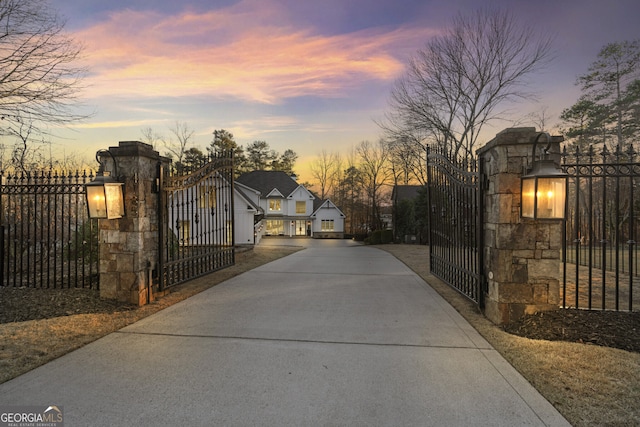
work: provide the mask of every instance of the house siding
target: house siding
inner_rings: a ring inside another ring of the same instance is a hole
[[[235,239],[235,243],[239,245],[250,245],[254,244],[254,219],[256,212],[254,208],[249,209],[246,200],[236,194],[234,202]]]
[[[344,238],[344,216],[336,206],[329,201],[327,201],[319,208],[318,208],[314,214],[315,221],[313,223],[313,238]],[[323,221],[333,221],[333,230],[331,231],[322,228]]]

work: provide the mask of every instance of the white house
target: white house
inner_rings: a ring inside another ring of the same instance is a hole
[[[252,206],[256,207],[255,226],[250,230],[256,235],[256,244],[263,235],[272,236],[285,236],[289,237],[302,236],[318,238],[342,238],[344,234],[344,222],[345,216],[336,205],[329,200],[320,200],[311,192],[286,173],[281,171],[253,171],[242,175],[237,178],[235,188]],[[236,224],[236,236],[247,232],[241,231]],[[237,236],[236,243],[243,243]],[[244,224],[245,230],[249,228]]]
[[[251,245],[258,244],[262,235],[259,229],[259,225],[255,224],[255,219],[262,214],[262,210],[259,205],[259,192],[236,182],[234,184],[234,234],[236,245]]]

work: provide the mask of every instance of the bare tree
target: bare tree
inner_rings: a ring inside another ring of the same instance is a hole
[[[11,167],[18,171],[25,173],[36,168],[44,163],[43,159],[40,152],[39,147],[33,147],[29,144],[32,136],[35,130],[33,121],[21,120],[12,128],[12,133],[16,138],[16,142],[13,147],[11,158]]]
[[[184,122],[176,121],[175,126],[169,129],[171,133],[176,139],[171,138],[162,140],[165,147],[168,153],[171,157],[175,156],[175,159],[178,164],[183,164],[184,156],[188,148],[187,147],[191,142],[194,132],[193,130],[189,128],[188,124]]]
[[[65,23],[45,0],[1,0],[0,5],[0,116],[2,123],[0,130],[5,134],[20,136],[20,129],[28,121],[32,127],[32,134],[42,133],[47,124],[66,124],[86,117],[73,112],[77,104],[77,95],[80,91],[84,69],[76,65],[81,53],[81,47],[63,31]]]
[[[314,162],[311,163],[310,170],[312,176],[315,180],[320,190],[320,198],[325,199],[332,191],[334,187],[334,182],[336,178],[336,174],[339,173],[340,165],[338,161],[339,156],[337,154],[329,153],[323,149]]]
[[[373,144],[368,141],[362,141],[356,148],[359,161],[358,169],[360,170],[365,190],[367,194],[370,210],[369,224],[372,230],[376,230],[382,228],[380,205],[382,188],[390,183],[389,169],[388,164],[389,156],[388,147],[381,139],[377,144]]]
[[[512,127],[516,127],[524,125],[533,125],[537,129],[538,129],[542,132],[550,132],[550,122],[551,118],[548,113],[549,107],[545,105],[536,110],[529,113],[523,116],[518,119],[513,121]]]
[[[423,185],[426,181],[425,146],[420,142],[408,136],[403,137],[386,140],[390,157],[390,165],[394,179],[394,184],[398,185],[408,185],[416,182]]]
[[[444,34],[433,38],[410,60],[405,75],[397,81],[391,94],[390,107],[385,126],[401,133],[411,132],[422,135],[446,147],[454,154],[464,156],[471,155],[483,126],[500,115],[499,107],[505,103],[531,97],[523,88],[526,77],[539,70],[550,59],[552,39],[535,27],[517,22],[510,13],[496,10],[484,10],[468,15],[458,15]]]
[[[162,136],[154,131],[152,127],[146,127],[141,130],[142,142],[146,143],[150,145],[155,149],[159,141],[163,140]]]

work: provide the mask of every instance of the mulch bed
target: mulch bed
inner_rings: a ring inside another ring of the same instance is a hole
[[[620,349],[640,353],[640,312],[593,311],[569,309],[561,309],[556,311],[544,312],[528,315],[518,321],[503,327],[506,332],[527,338],[536,339],[585,343]],[[99,298],[99,291],[91,289],[45,289],[0,287],[0,323],[18,322],[81,314],[111,313],[137,309],[134,305]]]
[[[593,311],[570,309],[560,309],[556,311],[542,312],[526,316],[518,321],[504,327],[504,330],[512,334],[533,339],[538,339],[554,341],[563,341],[584,343],[620,349],[640,353],[640,311],[632,312],[604,311]]]

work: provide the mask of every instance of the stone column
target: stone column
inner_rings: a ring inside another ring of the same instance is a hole
[[[532,128],[511,128],[501,132],[485,146],[478,150],[480,161],[484,162],[488,183],[484,201],[485,269],[488,285],[488,291],[485,297],[485,315],[496,324],[505,324],[516,320],[524,315],[539,311],[559,309],[559,282],[563,229],[561,220],[537,220],[520,217],[520,207],[521,177],[531,163],[533,144],[539,132]],[[552,137],[551,152],[560,153],[559,145],[564,137]],[[554,159],[559,162],[559,154]]]
[[[169,160],[161,156],[150,145],[135,141],[123,141],[116,147],[110,147],[109,151],[113,157],[107,155],[101,160],[106,161],[106,170],[110,171],[113,177],[124,183],[125,213],[123,219],[99,220],[100,288],[100,297],[120,300],[139,305],[143,305],[153,300],[151,277],[158,260],[158,216],[157,212],[158,194],[154,191],[159,163],[168,164]]]

